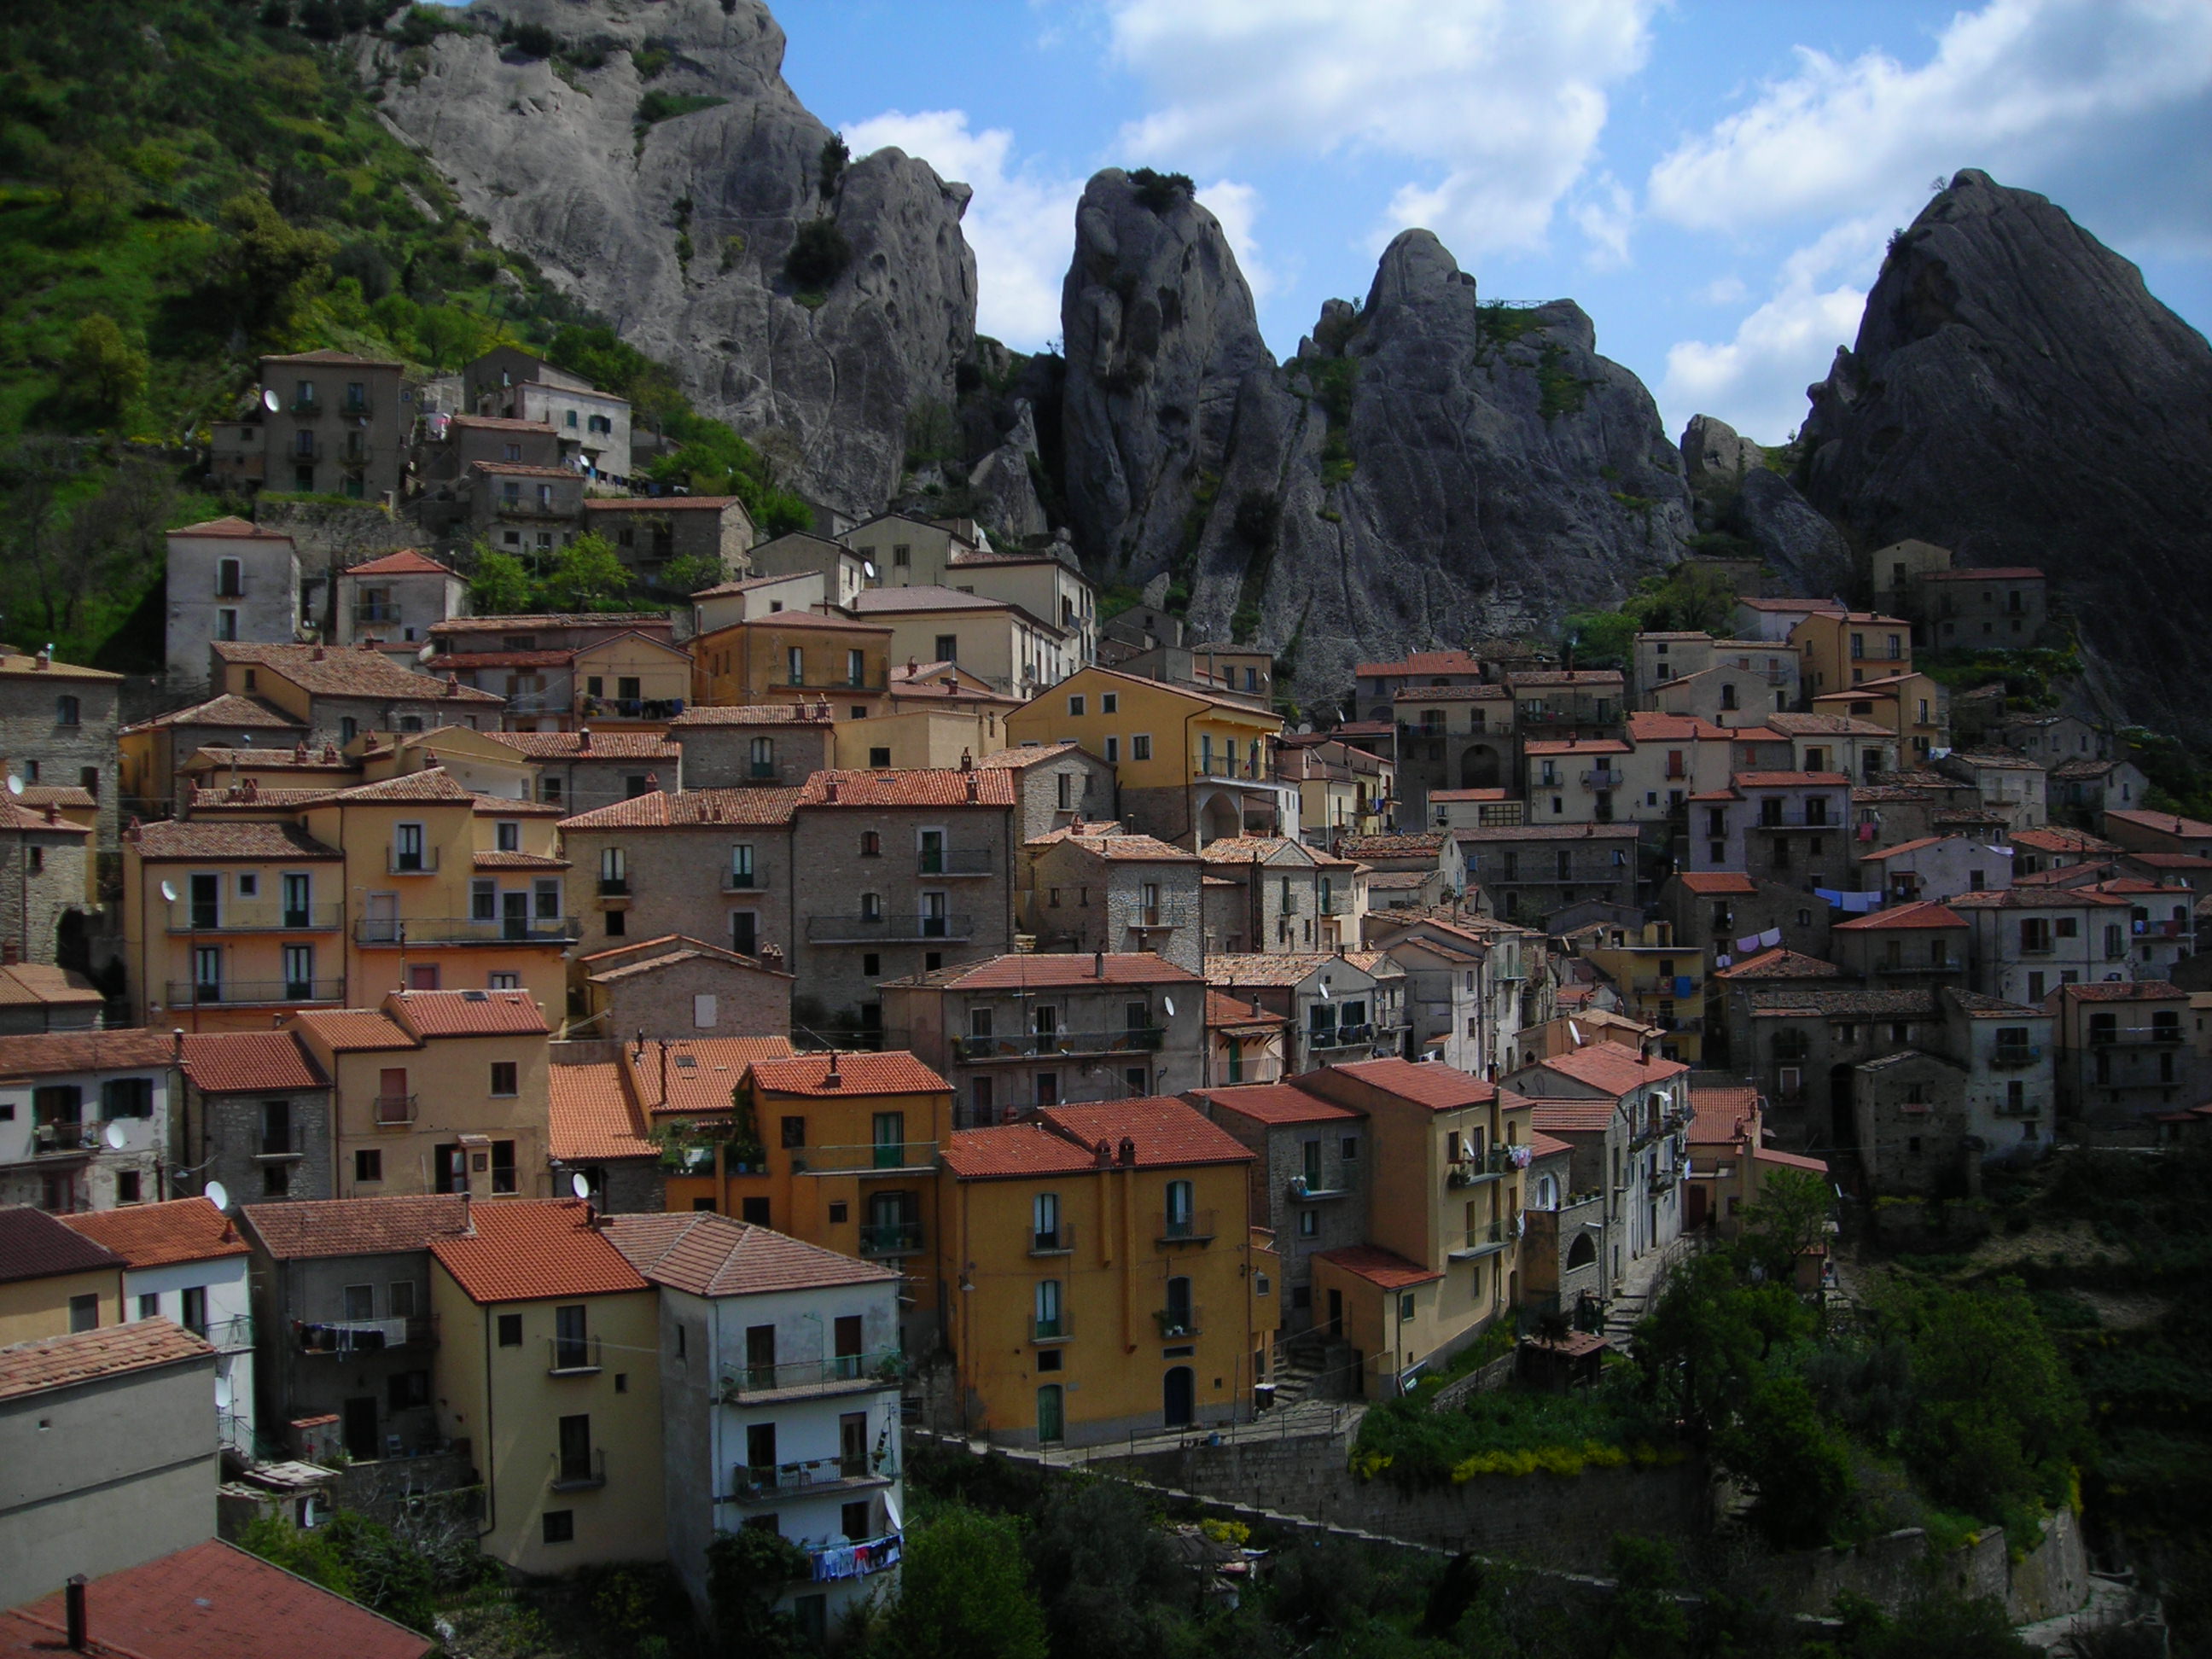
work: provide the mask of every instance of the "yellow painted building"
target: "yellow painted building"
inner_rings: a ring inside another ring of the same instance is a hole
[[[1911,669],[1911,623],[1905,619],[1875,613],[1823,611],[1807,616],[1791,629],[1788,641],[1802,653],[1803,689],[1811,698],[1845,690],[1863,683],[1907,672]]]
[[[548,1029],[540,1005],[522,992],[392,992],[379,1007],[302,1012],[289,1020],[333,1086],[331,1110],[337,1168],[334,1191],[341,1198],[464,1192],[487,1199],[544,1196],[548,1191]]]
[[[1656,1027],[1661,1033],[1655,1050],[1662,1057],[1695,1066],[1701,1061],[1706,1000],[1706,954],[1702,949],[1676,945],[1670,922],[1650,922],[1638,928],[1606,927],[1580,948],[1580,956],[1609,980],[1622,999],[1621,1013],[1645,1027]]]
[[[727,706],[828,702],[839,720],[885,713],[891,633],[890,628],[813,612],[785,611],[699,635],[693,641],[693,701],[701,704]]]
[[[1412,1370],[1448,1359],[1518,1304],[1522,1176],[1534,1145],[1530,1101],[1449,1066],[1393,1059],[1322,1067],[1297,1079],[1299,1088],[1367,1115],[1372,1150],[1367,1243],[1317,1253],[1311,1259],[1315,1323],[1357,1351],[1365,1397],[1390,1397]]]
[[[573,665],[576,718],[615,730],[641,724],[659,727],[681,711],[692,695],[693,663],[690,653],[637,632],[627,632],[575,652]]]
[[[936,1244],[947,1342],[955,1362],[960,1416],[967,1431],[1024,1444],[1091,1442],[1143,1430],[1246,1419],[1277,1330],[1278,1268],[1270,1236],[1250,1226],[1249,1152],[1182,1101],[1155,1097],[1045,1109],[1032,1121],[957,1133],[943,1156],[944,1224]]]
[[[658,1294],[593,1224],[592,1207],[572,1199],[476,1208],[466,1236],[432,1243],[431,1303],[441,1334],[433,1380],[441,1434],[467,1442],[485,1493],[478,1541],[486,1553],[522,1572],[547,1576],[600,1563],[656,1560],[665,1553]]]
[[[1008,714],[1005,724],[1012,744],[1072,741],[1117,768],[1121,819],[1133,829],[1185,847],[1245,832],[1294,835],[1297,827],[1299,786],[1275,780],[1272,748],[1283,724],[1274,713],[1223,696],[1091,665]]]
[[[0,1208],[0,1347],[122,1323],[124,1259],[41,1210],[25,1206]]]
[[[962,702],[954,710],[914,709],[857,720],[841,720],[835,726],[835,766],[845,769],[945,769],[959,767],[963,755],[975,760],[1006,746],[1005,713],[1000,707]]]

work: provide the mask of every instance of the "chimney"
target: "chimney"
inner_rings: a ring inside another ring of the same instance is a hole
[[[322,645],[318,644],[313,648],[311,653],[311,660],[317,661],[324,660],[325,657],[325,650]]]
[[[980,781],[971,769],[966,769],[966,797],[969,803],[980,803]]]
[[[667,1039],[659,1039],[659,1094],[661,1103],[665,1104],[669,1097],[668,1078],[669,1055],[669,1046]]]
[[[959,765],[959,769],[963,773],[971,773],[974,769],[974,761],[971,751],[964,746]]]
[[[823,1086],[833,1089],[842,1087],[842,1075],[838,1069],[836,1052],[834,1048],[828,1053],[828,1067],[823,1078]]]
[[[0,941],[0,965],[10,966],[17,964],[21,959],[19,944],[15,940]]]
[[[839,798],[839,781],[832,775],[824,781],[824,799],[828,804],[836,804]]]
[[[1102,980],[1105,977],[1105,953],[1101,951],[1094,953],[1094,977]]]
[[[757,959],[763,967],[781,972],[785,957],[781,947],[772,943],[760,946],[757,954]]]
[[[1097,1164],[1100,1167],[1110,1167],[1114,1160],[1113,1150],[1110,1143],[1102,1138],[1095,1146],[1094,1153]]]
[[[1133,1138],[1124,1136],[1119,1143],[1118,1152],[1118,1161],[1122,1166],[1133,1168],[1137,1162],[1137,1148]]]
[[[173,1063],[181,1062],[185,1032],[182,1027],[176,1027],[172,1030],[173,1048]]]
[[[592,732],[588,726],[579,727],[579,752],[589,752],[591,746]]]
[[[65,1587],[65,1615],[67,1646],[70,1651],[85,1651],[89,1646],[87,1601],[87,1579],[84,1574],[74,1574],[67,1580]]]
[[[50,667],[52,659],[51,653],[52,647],[49,646],[41,649],[34,658],[34,666],[37,670],[43,671]]]

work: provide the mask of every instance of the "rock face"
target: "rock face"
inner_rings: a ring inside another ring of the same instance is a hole
[[[1741,437],[1729,425],[1715,417],[1701,414],[1693,416],[1686,426],[1680,443],[1688,481],[1693,490],[1710,485],[1739,486],[1750,470],[1763,465],[1765,453],[1759,445]]]
[[[1596,354],[1590,320],[1569,301],[1524,310],[1480,305],[1474,281],[1429,232],[1402,233],[1384,254],[1364,307],[1331,301],[1292,363],[1276,365],[1259,334],[1249,292],[1216,221],[1181,191],[1163,194],[1113,170],[1091,179],[1079,211],[1076,255],[1062,295],[1067,386],[1062,412],[1070,517],[1078,547],[1097,579],[1142,583],[1164,570],[1189,588],[1192,622],[1217,636],[1255,637],[1290,655],[1292,687],[1304,696],[1340,690],[1358,659],[1551,624],[1570,608],[1614,603],[1635,579],[1674,563],[1692,526],[1682,464],[1640,381]]]
[[[831,131],[807,112],[780,77],[785,37],[758,0],[668,0],[641,8],[614,0],[477,0],[477,30],[408,52],[388,41],[363,49],[362,70],[382,86],[380,110],[403,136],[424,149],[499,242],[531,255],[555,283],[614,322],[626,340],[676,366],[697,404],[748,433],[780,428],[803,493],[853,513],[877,511],[897,487],[911,421],[954,403],[956,370],[973,339],[976,272],[959,224],[969,192],[895,149],[853,161],[825,191],[822,156]],[[802,224],[830,218],[852,247],[851,264],[820,295],[801,304],[783,267]],[[501,23],[545,28],[571,48],[561,63],[499,46],[489,33]],[[641,125],[647,94],[702,106]]]
[[[2100,680],[2137,720],[2212,742],[2212,706],[2201,690],[2212,672],[2212,346],[2147,292],[2136,268],[2100,244],[2048,200],[1970,171],[1960,173],[1895,242],[1869,296],[1856,343],[1812,393],[1801,483],[1812,504],[1840,521],[1863,550],[1913,536],[1950,547],[1963,566],[2038,564],[2074,612]]]
[[[1756,559],[1772,571],[1776,592],[1821,596],[1842,596],[1852,584],[1853,563],[1848,546],[1837,527],[1810,506],[1786,478],[1770,468],[1766,452],[1716,417],[1699,414],[1686,424],[1680,446],[1699,531],[1719,532],[1722,550]]]

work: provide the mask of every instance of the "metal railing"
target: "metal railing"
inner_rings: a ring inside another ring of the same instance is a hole
[[[581,712],[586,716],[611,716],[627,719],[665,720],[681,714],[687,705],[685,698],[635,698],[593,696],[587,695],[582,701]]]
[[[1990,1065],[1999,1069],[2022,1069],[2033,1065],[2040,1060],[2043,1051],[2042,1045],[1999,1042],[1994,1046],[1990,1054]]]
[[[171,981],[167,984],[168,1005],[172,1009],[192,1006],[266,1006],[307,1003],[338,1002],[343,1000],[343,979],[321,978],[304,980],[195,981]]]
[[[1594,789],[1612,789],[1620,787],[1625,781],[1624,775],[1620,771],[1609,769],[1595,769],[1581,773],[1580,781],[1583,787]]]
[[[824,1173],[908,1170],[934,1167],[939,1146],[934,1139],[909,1139],[895,1141],[809,1146],[791,1150],[793,1173]]]
[[[494,501],[494,510],[496,515],[526,518],[568,519],[575,517],[574,508],[561,506],[556,501],[527,501],[500,497]]]
[[[1029,1322],[1030,1342],[1039,1344],[1055,1343],[1073,1340],[1073,1316],[1064,1311],[1050,1317],[1032,1316]]]
[[[1279,914],[1284,916],[1296,916],[1302,913],[1302,894],[1295,890],[1278,895],[1278,905]]]
[[[2087,1034],[2087,1045],[2093,1048],[2109,1046],[2123,1041],[2133,1043],[2180,1043],[2183,1040],[2183,1031],[2178,1020],[2172,1023],[2123,1026],[2090,1027]]]
[[[391,848],[387,854],[387,873],[397,875],[425,875],[436,873],[439,867],[439,849],[433,846],[427,846],[418,851],[406,852]]]
[[[798,1389],[814,1389],[844,1384],[896,1384],[903,1372],[903,1356],[895,1348],[777,1364],[744,1364],[722,1374],[720,1397],[725,1403],[745,1396]]]
[[[726,891],[756,891],[764,890],[768,884],[765,872],[757,868],[747,872],[726,870],[723,873],[722,890]]]
[[[1140,1027],[1099,1031],[1060,1030],[1005,1036],[968,1036],[957,1039],[959,1059],[969,1061],[1031,1058],[1042,1055],[1124,1053],[1158,1053],[1162,1049],[1166,1034],[1163,1028]]]
[[[993,848],[946,848],[920,851],[916,855],[916,873],[926,876],[988,876],[994,872]]]
[[[595,1333],[573,1337],[553,1336],[545,1339],[549,1356],[548,1374],[556,1376],[597,1372],[602,1369],[602,1338]]]
[[[1199,1336],[1202,1328],[1201,1310],[1194,1305],[1155,1310],[1153,1316],[1163,1340],[1182,1340]]]
[[[301,1322],[295,1323],[292,1343],[301,1354],[348,1354],[400,1347],[422,1348],[437,1346],[438,1327],[434,1315],[379,1319]]]
[[[566,1458],[558,1450],[551,1454],[556,1473],[551,1482],[551,1489],[556,1492],[603,1487],[606,1483],[606,1459],[605,1449],[594,1447],[584,1459]]]
[[[908,1255],[919,1253],[922,1247],[922,1227],[919,1221],[884,1224],[863,1224],[860,1229],[860,1250],[862,1256]]]
[[[1471,1260],[1502,1250],[1517,1236],[1511,1222],[1500,1220],[1445,1234],[1447,1258],[1455,1261]]]
[[[288,406],[289,413],[297,417],[308,418],[319,417],[323,411],[323,405],[319,398],[313,397],[294,398]]]
[[[627,877],[600,877],[597,884],[597,891],[602,896],[628,896],[631,891]]]
[[[400,621],[400,608],[394,604],[378,602],[359,602],[353,608],[353,619],[358,623],[392,623]]]
[[[574,918],[538,918],[410,917],[364,920],[355,926],[356,942],[367,945],[505,944],[570,944],[580,937],[580,923]]]
[[[886,688],[883,677],[865,677],[857,680],[843,675],[813,675],[796,678],[787,674],[769,678],[768,684],[770,689],[809,689],[826,690],[862,691],[880,691]]]
[[[817,1458],[764,1466],[733,1465],[731,1492],[720,1501],[742,1504],[754,1504],[817,1487],[835,1488],[853,1484],[878,1484],[899,1478],[898,1461],[886,1451],[879,1461],[874,1456]]]
[[[1309,1047],[1315,1049],[1369,1045],[1375,1041],[1376,1026],[1371,1024],[1357,1023],[1326,1027],[1310,1027],[1308,1031]]]
[[[973,934],[973,918],[963,915],[925,916],[879,914],[873,915],[809,917],[806,935],[811,944],[866,944],[927,940],[967,941]]]
[[[380,1094],[374,1098],[374,1123],[380,1128],[409,1127],[416,1120],[419,1096],[410,1093],[403,1095]]]
[[[101,1137],[98,1129],[75,1123],[44,1123],[33,1127],[33,1147],[38,1153],[48,1154],[94,1150],[101,1145]]]
[[[1032,1231],[1028,1253],[1031,1255],[1066,1255],[1073,1252],[1076,1231],[1072,1224],[1064,1222],[1053,1229]]]
[[[1216,1212],[1209,1209],[1179,1214],[1155,1212],[1155,1237],[1160,1243],[1208,1243],[1216,1236]]]
[[[1840,817],[1822,811],[1816,813],[1802,809],[1796,811],[1784,811],[1770,815],[1764,811],[1750,827],[1759,830],[1795,829],[1820,830],[1843,830],[1847,827]]]

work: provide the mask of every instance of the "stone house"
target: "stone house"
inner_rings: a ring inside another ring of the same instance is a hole
[[[1539,1130],[1531,1133],[1532,1156],[1526,1181],[1521,1260],[1522,1310],[1539,1317],[1555,1316],[1588,1322],[1606,1292],[1605,1197],[1597,1188],[1578,1189],[1572,1179],[1573,1147],[1566,1141]]]
[[[2002,890],[2011,886],[2017,855],[1968,836],[1923,837],[1864,854],[1860,860],[1863,891],[1880,891],[1889,904],[1946,901],[1967,891]]]
[[[757,788],[648,793],[562,820],[559,827],[568,856],[594,880],[597,897],[583,933],[591,951],[621,947],[625,941],[714,932],[729,950],[754,959],[773,948],[790,961],[794,946],[796,873],[793,866],[792,823],[799,793],[795,788]]]
[[[252,1249],[253,1319],[263,1337],[256,1370],[264,1433],[293,1442],[319,1419],[337,1419],[337,1440],[356,1464],[442,1450],[430,1370],[441,1335],[429,1304],[429,1245],[434,1239],[465,1237],[471,1226],[471,1200],[465,1194],[426,1194],[245,1206],[240,1224]]]
[[[793,977],[775,965],[781,953],[770,945],[765,961],[679,934],[599,950],[579,958],[585,1024],[598,1036],[629,1037],[638,1033],[654,1037],[748,1036],[781,1035],[790,1030]]]
[[[34,809],[0,795],[0,831],[9,832],[0,844],[0,962],[89,967],[88,933],[99,908],[89,897],[94,868],[92,830],[64,816],[57,804]]]
[[[26,785],[73,786],[84,789],[98,804],[96,848],[106,852],[117,845],[118,787],[117,758],[121,675],[55,661],[44,650],[33,655],[0,652],[0,753]]]
[[[714,571],[700,586],[708,586],[744,577],[751,570],[748,553],[757,534],[742,500],[734,496],[687,495],[623,498],[590,497],[582,501],[585,528],[606,538],[625,566],[649,582],[659,584],[668,566],[681,562],[691,568]]]
[[[181,1104],[173,1117],[170,1152],[177,1164],[196,1171],[191,1179],[200,1192],[218,1182],[236,1204],[331,1199],[337,1150],[333,1134],[331,1081],[289,1030],[189,1033],[183,1038]]]
[[[2109,841],[2131,852],[2178,853],[2212,857],[2212,823],[2166,811],[2108,808],[2103,815],[2101,830]]]
[[[807,532],[792,532],[758,544],[750,550],[751,568],[761,575],[783,577],[811,573],[819,578],[823,586],[803,604],[792,604],[792,610],[803,610],[808,605],[825,603],[842,609],[872,581],[880,580],[880,565],[872,575],[866,568],[876,561],[857,549]],[[754,613],[747,609],[741,617],[702,615],[701,632],[725,625],[728,621],[750,618]]]
[[[520,754],[534,766],[538,803],[574,814],[588,812],[658,791],[680,792],[689,781],[683,768],[684,750],[667,738],[654,731],[607,731],[585,725],[569,732],[498,732],[487,734],[493,741]]]
[[[100,1024],[106,999],[86,975],[49,964],[21,963],[0,964],[0,1036],[91,1030]]]
[[[1483,1075],[1489,1055],[1484,1040],[1483,968],[1489,952],[1435,937],[1405,933],[1392,939],[1382,951],[1405,974],[1405,1002],[1412,1054],[1422,1060],[1438,1061],[1473,1075]]]
[[[1506,688],[1454,673],[1426,677],[1456,683],[1403,687],[1394,693],[1389,710],[1377,718],[1395,721],[1395,750],[1402,823],[1427,822],[1431,798],[1437,793],[1507,787],[1516,782],[1519,726],[1513,696]]]
[[[778,703],[735,707],[688,707],[667,723],[666,740],[682,751],[684,780],[692,789],[716,789],[754,786],[797,787],[813,773],[834,766],[837,735],[829,704]]]
[[[1941,1051],[1943,1014],[1941,993],[1923,989],[1863,989],[1851,981],[1806,978],[1749,992],[1749,1044],[1733,1056],[1736,1070],[1753,1078],[1771,1105],[1771,1126],[1790,1144],[1809,1148],[1851,1146],[1856,1139],[1855,1067],[1905,1048]]]
[[[1234,997],[1209,989],[1206,994],[1206,1048],[1205,1077],[1208,1085],[1273,1083],[1285,1076],[1287,1017],[1263,1007],[1255,997]]]
[[[206,689],[208,641],[216,640],[290,643],[299,639],[301,590],[300,559],[291,537],[228,516],[167,532],[166,571],[167,690],[177,695],[197,695]]]
[[[1710,1060],[1714,1066],[1724,1065],[1749,1074],[1754,1066],[1753,1029],[1751,1021],[1754,994],[1808,980],[1840,981],[1841,970],[1824,957],[1777,945],[1741,956],[1729,964],[1716,966],[1708,977],[1709,1000],[1707,1029]],[[1772,1077],[1760,1078],[1762,1093],[1771,1097]]]
[[[413,388],[405,382],[403,364],[325,349],[261,359],[261,407],[245,422],[226,423],[213,446],[216,477],[234,486],[331,495],[392,506],[399,499],[416,409]],[[256,428],[258,441],[242,428]]]
[[[215,690],[264,702],[304,726],[307,742],[349,746],[365,732],[415,732],[449,725],[495,730],[504,700],[495,694],[404,670],[366,646],[348,650],[316,645],[265,645],[216,642],[210,647]]]
[[[1693,871],[1735,870],[1784,884],[1856,891],[1857,850],[1848,822],[1851,780],[1840,772],[1753,771],[1735,773],[1729,787],[1692,798],[1688,843]]]
[[[1928,646],[1943,649],[2020,649],[2036,645],[2047,620],[2047,581],[2045,572],[2032,566],[1925,570],[1908,579],[1906,608]]]
[[[1359,1245],[1369,1238],[1370,1171],[1374,1155],[1364,1110],[1321,1097],[1292,1084],[1277,1082],[1186,1091],[1183,1098],[1252,1152],[1250,1212],[1253,1223],[1273,1232],[1283,1288],[1281,1336],[1292,1337],[1315,1326],[1312,1258],[1323,1251]]]
[[[378,556],[341,571],[335,579],[332,639],[339,645],[351,645],[364,638],[407,645],[428,640],[437,623],[466,614],[469,586],[456,571],[416,550],[406,549]]]
[[[1808,772],[1841,772],[1867,782],[1896,769],[1900,763],[1898,737],[1893,730],[1871,720],[1835,713],[1783,712],[1763,716],[1762,725],[1787,740],[1791,750],[1785,769]]]
[[[2058,1113],[2100,1138],[2146,1139],[2158,1114],[2196,1104],[2202,1097],[2189,994],[2166,981],[2062,984],[2043,1003],[2053,1019]]]
[[[1660,918],[1672,925],[1674,940],[1686,950],[1703,952],[1716,969],[1767,948],[1758,941],[1777,934],[1776,944],[1814,957],[1827,955],[1831,917],[1829,907],[1798,886],[1757,879],[1739,871],[1685,872],[1670,878],[1661,888],[1657,901]],[[1715,1030],[1709,1024],[1702,1058],[1711,1065],[1721,1051],[1711,1045]]]
[[[1117,823],[1078,823],[1030,839],[1023,848],[1026,870],[1016,897],[1019,924],[1045,951],[1152,951],[1185,971],[1200,972],[1205,957],[1200,903],[1202,863],[1200,856],[1148,836],[1124,833]]]
[[[1929,988],[1963,984],[1968,968],[1970,927],[1966,918],[1939,902],[1910,902],[1836,924],[1831,936],[1832,958],[1845,973],[1866,983]]]
[[[1970,985],[1976,991],[2015,1002],[2039,1003],[2053,989],[2067,983],[2102,981],[2108,974],[2131,976],[2130,899],[2093,890],[2048,887],[2038,884],[1960,894],[1948,905],[1971,924]]]
[[[179,800],[190,804],[194,781],[184,769],[204,749],[244,754],[259,749],[289,753],[307,737],[308,725],[256,697],[226,694],[131,725],[115,734],[112,752],[106,757],[117,768],[122,812],[143,818],[172,817]]]
[[[1199,852],[1207,873],[1237,884],[1234,888],[1213,890],[1207,915],[1208,950],[1327,951],[1361,941],[1364,908],[1364,879],[1358,865],[1285,836],[1246,834],[1209,840]]]
[[[592,1203],[606,1214],[655,1213],[665,1209],[665,1163],[661,1145],[652,1138],[649,1117],[627,1085],[631,1070],[617,1061],[556,1059],[549,1068],[548,1152],[555,1192],[573,1192],[573,1176],[582,1175]],[[605,1044],[560,1044],[560,1048],[602,1052]]]
[[[1638,901],[1639,828],[1632,823],[1497,827],[1460,831],[1456,838],[1465,863],[1468,888],[1480,887],[1504,920],[1538,923],[1551,914],[1585,900],[1626,904]]]
[[[459,485],[467,504],[469,531],[496,550],[518,556],[548,556],[577,538],[583,514],[584,481],[580,474],[565,466],[482,460],[471,463]]]
[[[1295,1076],[1323,1066],[1401,1054],[1406,1035],[1404,970],[1380,952],[1208,955],[1206,980],[1218,993],[1253,1002],[1286,1018],[1285,1074]]]
[[[1204,1081],[1205,981],[1153,953],[1101,953],[1082,955],[1016,953],[884,981],[879,985],[884,1044],[908,1050],[946,1079],[954,1091],[955,1127],[986,1127],[1028,1111],[1067,1103],[1138,1098],[1194,1088]]]
[[[2014,832],[2041,828],[2047,821],[2047,780],[2045,766],[2025,757],[2010,754],[1955,750],[1932,762],[1932,769],[1942,775],[1972,783],[1983,806],[2002,819],[2008,830]]]
[[[1013,775],[1017,793],[1016,836],[1023,844],[1086,820],[1106,817],[1115,795],[1115,768],[1073,742],[1054,742],[1001,748],[977,755],[973,763],[980,770],[1004,770]]]
[[[1458,909],[1436,912],[1407,920],[1401,927],[1377,934],[1377,942],[1398,961],[1398,945],[1411,939],[1430,940],[1480,959],[1475,1008],[1476,1035],[1467,1071],[1491,1077],[1511,1068],[1518,1033],[1550,1019],[1557,1007],[1558,987],[1540,933]]]
[[[1966,1101],[1966,1068],[1942,1055],[1907,1048],[1859,1064],[1854,1081],[1856,1153],[1861,1171],[1871,1191],[1884,1195],[1954,1198],[1966,1195],[1977,1153],[1971,1143]]]

